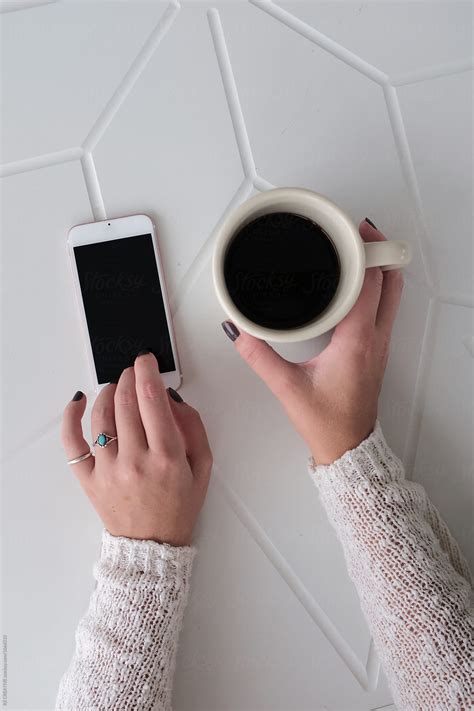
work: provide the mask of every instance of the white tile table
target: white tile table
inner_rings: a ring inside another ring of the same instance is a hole
[[[305,186],[331,196],[358,221],[367,215],[391,237],[409,239],[414,249],[381,399],[380,416],[388,440],[442,512],[472,563],[472,393],[474,345],[472,279],[472,10],[469,2],[305,2],[259,0],[210,2],[75,0],[48,2],[2,2],[2,192],[3,322],[2,355],[3,629],[8,641],[8,709],[52,709],[58,681],[72,653],[75,627],[92,591],[91,567],[99,548],[100,525],[67,467],[58,441],[62,407],[77,389],[92,391],[69,275],[65,242],[68,228],[76,223],[137,212],[148,212],[158,224],[184,374],[183,396],[202,411],[215,452],[215,472],[197,534],[199,550],[180,648],[174,700],[177,711],[350,711],[389,708],[391,699],[339,547],[306,473],[307,452],[271,396],[239,359],[219,327],[223,316],[213,292],[209,265],[215,227],[225,213],[257,191],[285,185]],[[314,342],[280,350],[293,359],[306,358],[323,344]]]

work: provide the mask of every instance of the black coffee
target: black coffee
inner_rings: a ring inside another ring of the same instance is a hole
[[[224,275],[228,291],[237,308],[249,319],[259,325],[275,329],[289,329],[299,327],[312,321],[328,307],[337,289],[340,276],[340,265],[337,253],[329,236],[319,225],[307,218],[293,213],[280,212],[264,215],[253,220],[237,232],[229,246],[224,261]]]

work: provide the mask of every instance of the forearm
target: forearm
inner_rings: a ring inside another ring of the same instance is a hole
[[[111,709],[115,711],[159,709],[165,711],[171,710],[171,696],[178,638],[187,599],[194,549],[188,547],[176,548],[165,544],[114,537],[104,531],[101,558],[94,568],[97,585],[92,595],[87,613],[80,622],[76,634],[76,649],[69,668],[61,680],[56,705],[56,709],[105,711]]]
[[[364,612],[393,692],[401,709],[463,709],[469,707],[470,681],[469,669],[472,599],[469,571],[457,545],[421,486],[404,480],[403,466],[388,447],[378,424],[368,439],[330,466],[312,466],[312,476],[319,490],[323,504],[342,544],[350,575],[356,585]]]

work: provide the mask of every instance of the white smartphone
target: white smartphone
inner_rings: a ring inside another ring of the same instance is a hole
[[[166,387],[178,389],[182,381],[162,265],[160,258],[155,227],[147,215],[134,215],[125,217],[75,226],[69,231],[68,242],[75,286],[85,331],[89,357],[96,389],[102,384],[117,381],[122,371],[133,364],[135,357],[141,350],[148,349],[155,354]]]

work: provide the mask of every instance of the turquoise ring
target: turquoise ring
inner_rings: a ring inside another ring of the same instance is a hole
[[[117,440],[117,436],[111,436],[105,433],[99,433],[96,439],[93,444],[94,446],[98,446],[102,448],[107,447],[110,442]]]

